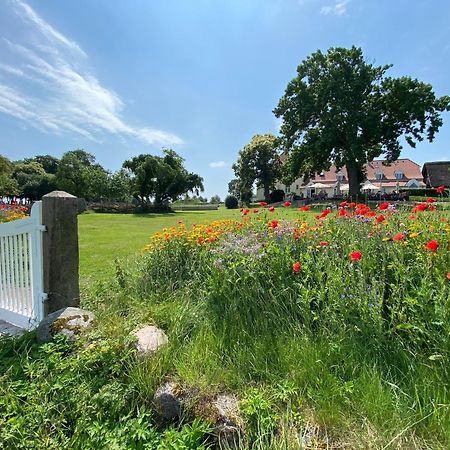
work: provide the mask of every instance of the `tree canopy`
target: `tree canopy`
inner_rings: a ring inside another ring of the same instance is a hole
[[[252,186],[256,180],[257,185],[263,187],[265,200],[270,201],[270,190],[281,175],[281,162],[277,147],[277,140],[275,136],[271,134],[266,134],[262,135],[255,135],[250,142],[239,153],[238,161],[232,166],[239,181],[237,186],[232,188],[239,191],[241,201],[247,203],[251,200],[252,190]]]
[[[171,149],[164,149],[164,156],[156,156],[148,154],[142,154],[124,162],[123,167],[132,173],[131,182],[133,195],[144,205],[149,205],[153,200],[155,205],[162,206],[166,204],[170,201],[176,201],[180,196],[189,192],[194,192],[198,195],[199,191],[203,191],[203,180],[199,175],[187,171],[183,165],[184,159]]]
[[[283,96],[274,110],[275,115],[282,118],[280,144],[289,156],[285,166],[291,180],[301,175],[306,176],[328,169],[335,163],[337,170],[345,166],[349,177],[350,195],[359,193],[364,164],[383,154],[389,163],[399,158],[402,147],[402,137],[412,147],[425,138],[432,142],[443,122],[441,113],[450,109],[450,98],[446,96],[438,98],[429,84],[407,77],[393,78],[385,75],[391,65],[377,66],[365,62],[361,48],[332,48],[325,54],[319,50],[308,57],[297,67],[297,76],[289,83]]]

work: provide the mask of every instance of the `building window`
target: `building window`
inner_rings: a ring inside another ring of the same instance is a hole
[[[337,181],[341,181],[339,182],[343,181],[344,177],[343,174],[337,174]]]
[[[286,193],[289,193],[290,191],[290,186],[286,186]]]
[[[320,177],[324,177],[325,176],[324,172],[321,172],[320,175]]]
[[[404,178],[404,176],[403,172],[395,172],[395,177],[398,181],[399,180]]]
[[[384,176],[383,172],[378,172],[375,174],[376,180],[382,180]]]

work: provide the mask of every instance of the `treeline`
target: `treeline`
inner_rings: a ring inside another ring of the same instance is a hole
[[[184,160],[173,150],[165,148],[163,156],[143,154],[125,161],[119,171],[111,172],[102,167],[96,160],[94,155],[83,150],[78,149],[64,153],[61,159],[48,155],[40,155],[22,160],[12,161],[0,154],[0,191],[3,196],[14,196],[27,198],[31,200],[38,200],[44,195],[54,190],[63,190],[81,198],[93,201],[100,200],[125,201],[137,200],[143,206],[155,205],[162,206],[175,201],[191,192],[198,196],[200,191],[204,190],[202,178],[197,174],[187,171],[184,166]]]

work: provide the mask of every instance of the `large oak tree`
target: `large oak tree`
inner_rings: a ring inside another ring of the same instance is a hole
[[[385,74],[392,65],[376,66],[365,62],[361,48],[330,48],[326,54],[318,51],[309,56],[297,67],[297,76],[289,83],[283,96],[274,110],[275,115],[282,118],[280,143],[288,155],[286,167],[292,180],[300,175],[307,176],[328,169],[334,163],[338,169],[345,166],[348,172],[350,195],[358,195],[363,175],[364,164],[382,155],[390,162],[399,158],[402,147],[402,138],[412,147],[425,138],[432,142],[443,122],[441,112],[450,110],[450,98],[446,96],[438,98],[429,84],[408,77],[392,78]]]

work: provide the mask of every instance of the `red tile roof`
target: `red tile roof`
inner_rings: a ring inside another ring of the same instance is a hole
[[[396,186],[397,183],[396,172],[403,172],[403,177],[398,180],[400,185],[403,186],[410,180],[415,179],[420,182],[422,182],[422,175],[419,165],[407,158],[403,158],[396,161],[387,166],[381,164],[386,160],[375,160],[367,164],[366,167],[367,179],[375,184],[382,182],[382,186],[390,186],[389,182],[394,183],[392,186]],[[333,164],[328,171],[322,172],[322,177],[319,173],[310,179],[314,182],[321,182],[325,184],[335,183],[337,180],[336,168]],[[342,183],[348,182],[347,170],[343,167],[338,173],[344,176]],[[377,178],[376,173],[382,173],[383,177],[381,180]]]

